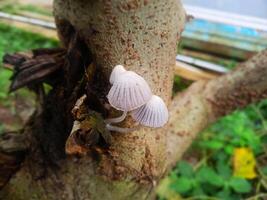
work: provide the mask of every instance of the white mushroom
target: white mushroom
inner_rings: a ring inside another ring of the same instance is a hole
[[[106,119],[105,122],[106,124],[110,124],[119,123],[123,121],[126,117],[127,115],[127,111],[123,111],[122,115],[118,117]]]
[[[110,79],[109,80],[112,85],[114,82],[120,74],[126,71],[124,67],[122,65],[119,65],[115,66],[110,76]]]
[[[131,111],[140,107],[148,102],[152,96],[152,93],[150,88],[146,81],[139,75],[134,72],[130,71],[127,71],[118,73],[119,69],[118,67],[118,71],[113,73],[111,80],[113,84],[107,96],[110,105],[118,110],[127,111]]]
[[[131,114],[134,120],[145,126],[156,128],[164,126],[167,122],[169,117],[168,110],[164,102],[159,96],[153,95],[149,101],[144,105],[141,107],[140,107],[133,111],[132,112]]]

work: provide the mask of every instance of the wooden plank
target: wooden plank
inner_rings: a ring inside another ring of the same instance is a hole
[[[223,57],[235,59],[239,61],[243,61],[248,59],[253,56],[256,52],[254,51],[250,51],[242,49],[227,45],[214,42],[209,42],[201,40],[195,39],[188,37],[183,37],[182,41],[183,43],[183,47],[186,49],[188,49],[196,51],[200,51],[204,52],[208,54],[212,54]]]
[[[58,40],[58,37],[56,31],[54,30],[49,29],[42,27],[37,26],[24,23],[11,20],[1,19],[0,22],[4,23],[8,25],[16,27],[26,31],[34,33],[45,36],[45,37]]]
[[[249,28],[240,27],[224,24],[215,23],[203,20],[198,19],[194,19],[187,24],[185,30],[182,35],[182,39],[183,47],[199,51],[203,51],[209,53],[235,59],[241,60],[245,60],[249,58],[257,52],[267,48],[267,32],[257,30]]]
[[[49,16],[41,14],[31,12],[27,11],[19,11],[18,14],[19,15],[28,17],[38,19],[44,20],[45,21],[54,22],[54,18],[51,16]]]
[[[206,80],[213,79],[219,76],[220,76],[220,74],[208,72],[204,70],[199,69],[195,67],[178,61],[176,61],[175,70],[175,75],[181,76],[181,77],[186,79],[189,80],[195,81],[202,80]]]
[[[52,30],[56,29],[56,26],[54,22],[51,22],[38,19],[28,17],[24,16],[11,14],[3,12],[0,11],[0,18],[3,19],[11,21],[19,22],[27,24],[35,25],[36,26],[43,27],[48,29],[52,29]]]
[[[200,51],[196,51],[189,49],[185,49],[185,48],[180,50],[180,54],[187,56],[189,56],[195,58],[201,59],[209,62],[216,63],[220,63],[220,65],[234,67],[238,62],[235,60],[228,58],[222,57],[215,55],[210,54],[206,52]]]
[[[229,70],[225,67],[214,63],[208,62],[207,61],[195,58],[186,56],[184,55],[178,54],[176,57],[176,61],[178,61],[192,65],[197,67],[198,68],[212,72],[217,73],[227,73]]]

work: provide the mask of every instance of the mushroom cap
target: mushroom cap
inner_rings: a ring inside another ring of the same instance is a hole
[[[146,104],[139,108],[131,112],[131,114],[134,120],[145,126],[156,128],[164,126],[167,122],[169,117],[168,110],[164,102],[159,96],[153,95],[149,101]]]
[[[110,81],[111,84],[113,84],[117,77],[118,76],[122,73],[126,71],[124,67],[121,65],[116,65],[112,71],[110,77],[109,81]]]
[[[109,102],[111,106],[119,110],[126,111],[131,111],[143,105],[149,101],[152,96],[152,93],[150,88],[147,82],[140,76],[134,72],[130,71],[126,71],[124,72],[119,74],[116,78],[107,96]]]

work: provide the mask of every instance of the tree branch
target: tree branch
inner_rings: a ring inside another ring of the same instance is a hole
[[[180,158],[200,131],[219,118],[239,108],[242,108],[251,103],[257,102],[267,97],[267,50],[266,50],[259,53],[246,62],[239,65],[235,70],[228,74],[212,80],[204,82],[204,81],[194,83],[188,90],[183,93],[176,95],[170,108],[170,126],[168,130],[168,135],[167,140],[168,145],[167,149],[168,167],[172,167]]]

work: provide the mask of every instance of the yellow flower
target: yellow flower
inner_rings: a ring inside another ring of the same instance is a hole
[[[253,153],[251,150],[251,149],[243,147],[244,148],[236,148],[234,151],[233,160],[234,176],[243,178],[252,179],[256,177],[257,175],[255,171],[255,169],[256,161]]]

